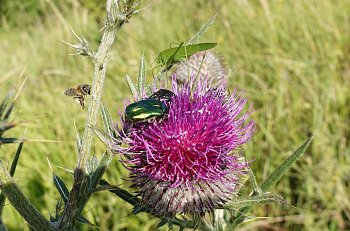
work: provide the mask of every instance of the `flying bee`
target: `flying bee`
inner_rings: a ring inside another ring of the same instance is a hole
[[[82,106],[83,109],[84,107],[84,101],[86,96],[89,95],[90,95],[90,91],[91,87],[89,84],[82,84],[68,89],[63,93],[67,96],[72,96],[74,100]]]

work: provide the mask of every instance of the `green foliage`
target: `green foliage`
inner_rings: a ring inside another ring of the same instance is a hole
[[[23,26],[27,24],[32,23],[36,20],[41,19],[45,16],[45,13],[50,9],[49,5],[42,0],[38,1],[39,0],[14,1],[10,0],[2,0],[0,3],[0,12],[3,17],[3,21],[5,19],[7,24],[11,26]],[[55,3],[60,2],[56,0]]]
[[[280,180],[295,163],[305,152],[307,148],[310,144],[312,140],[312,137],[311,137],[301,146],[289,157],[280,164],[267,178],[262,184],[260,188],[264,192],[270,191],[275,184]]]
[[[137,85],[138,89],[138,99],[141,100],[142,98],[145,86],[146,74],[146,67],[144,53],[143,53],[141,57],[139,66],[138,83]]]
[[[349,153],[350,95],[349,80],[350,66],[348,18],[350,6],[348,1],[317,0],[305,1],[251,1],[188,1],[162,0],[153,2],[150,7],[133,19],[118,39],[110,54],[111,62],[108,66],[108,77],[103,98],[114,121],[119,118],[118,113],[123,107],[123,100],[130,94],[124,78],[126,72],[133,77],[138,74],[140,55],[145,49],[145,61],[151,64],[160,49],[169,46],[169,41],[186,41],[220,8],[216,22],[202,40],[219,42],[214,51],[222,55],[231,70],[230,82],[232,87],[239,86],[253,102],[255,111],[253,115],[258,127],[252,143],[243,149],[256,175],[257,182],[261,182],[312,132],[315,136],[308,152],[280,182],[272,192],[284,197],[295,208],[276,205],[253,209],[256,217],[281,217],[282,222],[269,223],[270,219],[258,222],[276,229],[299,230],[348,230],[350,225],[346,215],[350,209],[348,200],[350,163]],[[22,12],[21,17],[6,15],[9,23],[12,19],[19,25],[12,28],[2,28],[0,32],[2,59],[0,63],[0,85],[10,85],[20,69],[27,65],[28,80],[16,105],[18,121],[32,119],[26,137],[53,139],[62,142],[49,144],[33,143],[26,145],[16,175],[23,188],[40,174],[40,179],[25,191],[32,201],[37,201],[35,190],[46,189],[39,203],[46,204],[52,212],[60,196],[53,183],[46,161],[46,154],[54,164],[72,169],[75,162],[76,145],[72,124],[76,122],[78,131],[82,131],[85,112],[63,96],[64,89],[91,80],[91,61],[66,55],[73,52],[58,40],[62,39],[67,42],[76,41],[67,25],[71,25],[79,34],[98,40],[95,33],[101,26],[101,22],[93,23],[95,16],[86,13],[100,8],[94,8],[93,4],[87,9],[84,2],[72,12],[69,7],[62,12],[67,23],[59,21],[50,8],[47,14],[35,16]],[[153,230],[161,220],[141,213],[136,216],[129,216],[133,207],[106,193],[96,193],[84,211],[84,217],[104,230],[138,230],[142,227],[146,230]],[[127,177],[116,156],[105,177],[111,184],[126,188],[129,184],[121,180],[120,176]],[[4,206],[4,220],[10,230],[30,230],[9,206]],[[4,163],[12,160],[6,153],[16,153],[17,145],[3,145],[0,155]],[[17,20],[33,20],[42,18],[46,20],[40,24],[21,26]],[[22,132],[12,128],[8,133],[9,137],[20,137]],[[59,174],[67,185],[71,185],[71,175]],[[96,154],[104,151],[102,143],[95,146]],[[97,230],[85,225],[80,230]],[[1,82],[7,75],[11,79],[6,82]],[[47,209],[41,206],[43,214],[48,214]],[[20,4],[25,1],[6,1]],[[159,230],[167,230],[166,226]]]
[[[9,121],[9,118],[13,108],[14,104],[13,96],[10,92],[2,101],[0,105],[0,146],[3,144],[9,143],[13,143],[17,141],[17,139],[15,138],[8,138],[4,137],[4,133],[10,129],[16,126],[16,124],[11,121]]]
[[[63,200],[65,204],[68,200],[69,195],[69,191],[62,179],[55,174],[53,172],[53,180],[56,187],[60,194],[62,199],[63,199]]]
[[[198,44],[193,44],[184,46],[183,47],[181,43],[178,47],[171,48],[164,50],[160,53],[156,59],[156,62],[161,65],[166,65],[168,66],[185,59],[196,53],[201,51],[205,51],[211,49],[217,45],[216,43],[200,43]]]
[[[273,187],[287,172],[304,153],[312,141],[312,136],[308,140],[295,151],[274,170],[265,180],[260,187],[257,184],[254,173],[251,170],[249,173],[250,180],[252,184],[253,188],[253,192],[252,196],[246,199],[244,198],[234,202],[227,207],[238,210],[237,215],[229,222],[233,225],[229,229],[234,229],[240,224],[247,218],[247,214],[253,206],[261,204],[265,204],[273,202],[277,202],[282,204],[286,204],[286,201],[281,196],[268,193]]]
[[[85,1],[81,0],[68,1],[54,0],[30,0],[22,1],[4,0],[0,0],[0,15],[2,15],[2,23],[13,27],[24,26],[34,23],[38,21],[44,21],[46,17],[53,13],[57,15],[67,11],[69,9],[75,8],[76,10],[83,9],[82,6],[86,10],[97,20],[99,16],[103,15],[105,3],[104,1],[97,1],[89,0]],[[0,24],[0,28],[4,24]]]
[[[227,205],[224,206],[224,208],[231,210],[238,210],[245,207],[251,207],[264,204],[268,204],[276,202],[281,204],[285,206],[286,202],[282,196],[266,193],[264,194],[258,196],[254,196],[246,198],[240,198]]]

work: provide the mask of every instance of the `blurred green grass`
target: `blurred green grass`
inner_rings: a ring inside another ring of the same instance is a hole
[[[253,214],[259,217],[276,217],[246,225],[247,230],[350,230],[350,143],[350,1],[315,0],[233,1],[222,0],[214,1],[200,1],[152,0],[149,7],[133,18],[118,36],[110,56],[110,60],[103,98],[116,121],[124,99],[130,97],[124,78],[126,72],[136,79],[139,56],[145,51],[147,63],[151,64],[158,52],[168,47],[171,42],[179,43],[190,38],[204,22],[219,10],[217,21],[201,41],[218,42],[216,52],[223,56],[231,72],[229,81],[232,89],[236,86],[244,90],[255,108],[254,118],[258,126],[252,142],[244,147],[245,156],[252,161],[252,168],[260,181],[309,136],[315,134],[312,145],[305,155],[278,185],[274,192],[286,197],[287,201],[296,208],[273,205],[256,208]],[[18,77],[24,68],[28,78],[16,104],[15,121],[26,121],[23,125],[15,130],[15,135],[21,136],[27,125],[26,138],[58,140],[59,143],[29,142],[25,144],[18,169],[15,177],[21,187],[35,205],[45,214],[53,213],[59,195],[53,185],[51,172],[46,161],[47,156],[52,164],[73,169],[76,158],[74,121],[78,130],[82,131],[86,113],[69,98],[63,95],[64,89],[78,84],[91,81],[92,63],[84,57],[67,55],[74,52],[59,40],[75,43],[70,26],[80,35],[84,35],[96,48],[100,37],[98,32],[102,25],[100,17],[103,8],[90,0],[86,4],[76,1],[49,1],[38,1],[37,8],[23,7],[20,15],[15,6],[3,15],[0,30],[0,48],[1,52],[0,73],[1,97],[19,81]],[[85,209],[87,219],[101,226],[100,230],[153,230],[158,221],[145,214],[131,215],[130,206],[106,193],[95,195]],[[4,220],[10,230],[29,230],[24,221],[8,204],[4,212]],[[105,177],[114,184],[126,184],[119,178],[126,173],[115,160]],[[1,147],[0,158],[5,163],[11,161],[16,145]],[[72,177],[55,166],[55,172],[71,186]],[[103,151],[103,145],[97,142],[95,149],[97,156]],[[92,227],[81,226],[81,230],[96,230]],[[152,77],[149,71],[148,80]]]

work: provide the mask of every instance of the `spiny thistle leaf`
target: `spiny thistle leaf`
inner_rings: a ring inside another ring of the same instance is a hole
[[[5,132],[6,131],[16,126],[16,124],[11,122],[9,122],[7,121],[12,111],[14,105],[13,101],[12,97],[13,98],[11,93],[9,93],[3,100],[0,106],[0,144],[13,143],[17,141],[17,139],[13,138],[4,138],[2,137]]]
[[[113,129],[113,124],[111,116],[108,109],[105,104],[101,104],[101,110],[102,118],[106,133],[111,137],[116,138],[117,138],[115,131],[114,127]]]
[[[127,74],[126,76],[126,81],[129,87],[130,91],[132,94],[134,98],[134,99],[138,99],[138,94],[135,86],[131,79]]]
[[[8,97],[7,97],[4,99],[3,100],[0,106],[0,119],[2,119],[2,115],[4,114],[5,107],[6,109],[7,102],[8,98],[7,100]]]
[[[9,115],[9,110],[11,113],[12,109],[13,104],[11,104],[11,98],[12,98],[11,94],[8,94],[3,100],[0,106],[0,120],[5,120],[7,119]]]
[[[1,134],[7,130],[8,130],[16,126],[17,124],[10,122],[8,122],[0,121],[0,134]]]
[[[144,54],[143,52],[140,60],[139,69],[138,80],[137,78],[138,86],[138,94],[140,100],[142,98],[143,90],[144,89],[146,76],[145,75],[145,59]]]
[[[77,218],[77,221],[82,222],[80,223],[87,224],[92,226],[96,226],[96,225],[92,223],[88,220],[82,216],[80,214]]]
[[[98,137],[103,143],[107,144],[111,141],[111,137],[106,132],[102,131],[99,129],[95,129],[94,131],[95,133]]]
[[[18,147],[14,158],[12,162],[11,167],[9,172],[11,176],[15,176],[14,175],[17,165],[23,146],[23,142],[21,142]],[[2,214],[6,197],[5,197],[2,192],[0,195],[0,216],[1,218]]]
[[[53,177],[54,183],[60,194],[62,198],[65,203],[68,201],[69,193],[69,192],[65,184],[57,175],[53,173]]]
[[[113,187],[116,188],[112,190],[108,190],[112,193],[116,195],[132,205],[140,204],[139,203],[140,201],[136,197],[125,190],[120,188],[116,186]],[[105,180],[101,179],[99,183],[102,186],[110,186],[110,184]]]
[[[0,145],[3,144],[15,143],[19,141],[17,138],[0,138]]]
[[[311,135],[311,137],[307,139],[305,143],[302,145],[288,158],[272,173],[268,176],[266,180],[262,183],[261,188],[262,192],[266,192],[267,191],[274,185],[278,182],[278,181],[286,172],[303,154],[304,153],[311,142],[313,137]],[[247,206],[242,208],[238,211],[237,216],[233,219],[229,228],[230,229],[234,230],[237,226],[245,220],[246,216],[245,214],[249,212],[251,208],[251,206]]]
[[[11,167],[9,172],[11,176],[13,176],[15,172],[19,158],[23,147],[23,144],[25,143],[21,142],[18,147],[14,158],[12,162]]]
[[[224,231],[225,222],[223,218],[223,214],[224,210],[220,209],[216,209],[212,214],[209,214],[209,217],[204,216],[200,217],[199,218],[198,228],[199,230],[208,231]],[[217,214],[222,213],[222,216]]]
[[[76,133],[76,142],[78,153],[81,153],[82,145],[82,140],[78,131],[77,130],[75,122],[74,125]]]
[[[105,185],[107,186],[100,186],[96,188],[92,191],[91,192],[93,193],[112,190],[118,189],[120,187],[109,185],[111,186]]]
[[[161,219],[161,220],[157,225],[155,229],[157,229],[165,225],[168,221],[165,219]]]
[[[233,210],[237,210],[244,207],[251,207],[253,206],[265,204],[272,203],[276,202],[282,204],[286,204],[286,202],[284,198],[278,195],[276,195],[267,193],[259,196],[257,196],[239,199],[234,201],[231,203],[227,205],[223,206],[223,208]]]
[[[278,182],[281,178],[290,168],[304,153],[311,142],[313,137],[312,136],[302,145],[288,158],[272,172],[262,184],[261,187],[262,191],[265,192],[267,191]]]
[[[94,156],[96,155],[92,156],[88,164],[87,169],[89,174],[93,174],[96,169],[97,169],[99,161],[98,160],[96,156]]]
[[[132,210],[132,214],[137,214],[139,213],[147,210],[147,208],[141,204],[138,204],[134,206]]]
[[[93,172],[91,172],[89,179],[91,183],[89,186],[89,190],[90,192],[94,192],[96,188],[100,181],[100,180],[104,173],[106,168],[107,168],[112,160],[112,156],[110,155],[108,151],[105,151],[100,160],[95,164],[96,166]],[[97,159],[96,160],[97,162]]]
[[[201,28],[186,44],[187,45],[193,44],[201,38],[208,30],[213,24],[218,14],[218,12],[210,18]]]
[[[59,220],[60,214],[61,209],[62,211],[62,204],[60,199],[59,201],[57,201],[55,208],[55,217],[54,217],[50,215],[50,220],[51,222],[55,222]]]
[[[192,55],[198,52],[203,51],[209,50],[217,45],[217,43],[199,43],[197,44],[193,44],[184,46],[183,47],[181,43],[179,47],[177,47],[164,50],[157,56],[156,61],[159,65],[166,65],[168,66],[177,62],[188,58]]]
[[[250,169],[248,171],[249,178],[251,183],[253,187],[253,194],[251,195],[261,195],[262,193],[262,191],[260,187],[258,186],[254,172]]]
[[[11,103],[7,110],[6,111],[6,112],[3,118],[6,120],[8,119],[11,113],[14,106],[14,105],[15,104]]]

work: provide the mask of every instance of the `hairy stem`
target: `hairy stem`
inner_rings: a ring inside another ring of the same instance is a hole
[[[101,96],[105,79],[108,59],[108,53],[115,39],[117,31],[127,22],[134,12],[133,4],[134,0],[127,0],[122,7],[115,5],[115,1],[107,0],[107,19],[100,45],[93,58],[94,64],[94,72],[91,90],[91,93],[84,133],[78,158],[78,162],[74,174],[74,181],[73,186],[70,192],[68,201],[62,214],[58,228],[61,230],[72,230],[75,224],[76,217],[78,216],[91,194],[87,189],[87,172],[86,167],[91,157],[90,153],[94,135],[94,129],[96,125],[101,101]],[[122,9],[121,14],[125,17],[119,17],[114,13],[120,9]],[[102,178],[103,173],[101,175]]]
[[[0,188],[2,192],[8,199],[17,211],[28,223],[34,230],[39,231],[57,231],[56,227],[50,222],[42,216],[42,215],[25,196],[19,188],[13,179],[0,162]]]

